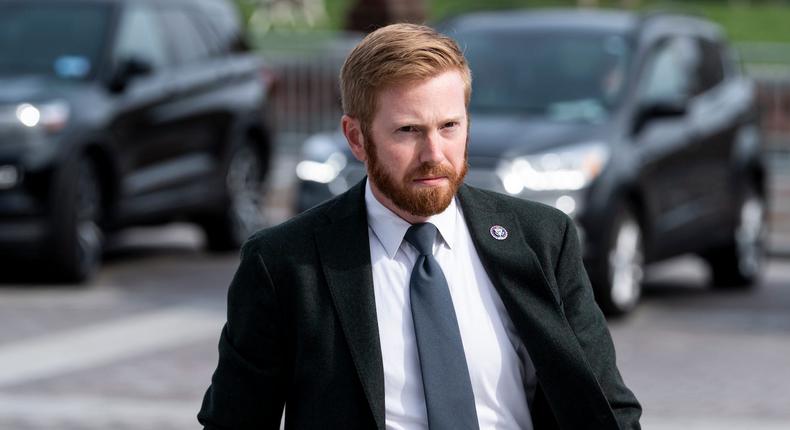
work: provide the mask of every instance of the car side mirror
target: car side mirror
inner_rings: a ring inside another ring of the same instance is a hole
[[[688,100],[679,98],[654,100],[640,104],[634,122],[633,133],[637,134],[650,122],[657,119],[679,118],[686,115]]]
[[[119,62],[109,82],[109,88],[112,92],[119,93],[124,91],[128,85],[130,81],[137,77],[149,75],[153,72],[153,66],[148,62],[138,58],[131,57]]]

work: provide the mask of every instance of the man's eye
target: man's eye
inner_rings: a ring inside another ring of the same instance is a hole
[[[403,132],[407,133],[416,132],[417,130],[417,128],[413,126],[403,126],[398,129],[399,132]]]
[[[456,121],[452,121],[445,124],[444,123],[444,128],[453,128],[459,125],[460,124]]]

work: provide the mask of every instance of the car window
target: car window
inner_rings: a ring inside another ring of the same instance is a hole
[[[641,99],[648,102],[685,100],[694,95],[698,87],[697,74],[699,69],[700,57],[698,46],[693,39],[685,37],[676,37],[662,42],[648,59],[644,72],[640,93]]]
[[[168,31],[168,35],[175,53],[180,64],[187,64],[197,62],[210,56],[211,50],[198,26],[191,15],[181,9],[171,8],[163,9],[163,15]]]
[[[632,49],[622,35],[603,31],[577,31],[537,29],[533,30],[487,30],[455,31],[451,33],[459,42],[469,62],[474,79],[470,110],[474,112],[507,112],[546,116],[559,121],[602,121],[617,106],[622,94]]]
[[[704,92],[718,85],[723,79],[724,75],[723,62],[719,45],[707,39],[699,39],[699,45],[701,50],[702,58],[700,70],[700,91]]]
[[[220,47],[220,51],[223,53],[230,51],[239,51],[242,45],[241,26],[237,10],[231,5],[225,2],[204,2],[199,5],[202,10],[202,17],[205,18],[205,22],[210,29]]]
[[[129,59],[133,59],[148,63],[154,71],[161,69],[169,64],[169,60],[160,22],[152,9],[142,6],[133,6],[126,10],[121,19],[118,36],[114,52],[114,63],[118,64]]]
[[[194,25],[201,38],[207,47],[209,52],[208,56],[215,57],[221,56],[225,51],[219,34],[216,28],[204,14],[196,11],[191,11],[189,14],[191,21]]]
[[[101,54],[104,50],[111,13],[110,5],[64,2],[0,2],[0,75],[19,75],[23,74],[50,75],[66,79],[84,79],[94,75],[101,60]]]

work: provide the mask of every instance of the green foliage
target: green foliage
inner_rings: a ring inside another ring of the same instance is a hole
[[[428,0],[431,19],[439,19],[466,12],[478,10],[491,10],[512,9],[544,7],[568,7],[577,5],[575,1],[567,0],[540,0],[536,1],[518,0]]]
[[[248,22],[254,10],[254,5],[251,1],[247,0],[233,0],[239,10],[245,23]]]
[[[355,0],[324,0],[327,13],[329,17],[329,29],[339,30],[343,29],[348,9],[355,3]]]
[[[691,1],[631,0],[631,4],[638,4],[640,9],[664,9],[676,11],[685,11],[705,16],[722,25],[729,37],[736,42],[757,41],[780,42],[790,42],[790,1],[764,0],[695,0]],[[478,10],[488,10],[549,7],[575,7],[579,2],[575,0],[424,0],[427,6],[430,20],[434,21],[461,13]],[[329,20],[321,24],[318,30],[342,30],[348,10],[357,0],[323,0]],[[235,0],[246,19],[251,16],[257,0]],[[598,0],[599,7],[622,7],[625,2],[621,0]]]
[[[736,2],[731,6],[717,2],[700,2],[697,7],[707,17],[723,26],[730,39],[741,42],[751,41],[790,42],[790,6],[776,3],[750,4],[742,2]]]
[[[732,40],[740,42],[753,41],[790,42],[790,2],[786,1],[705,0],[689,1],[652,1],[644,0],[632,2],[639,4],[639,9],[648,10],[667,10],[693,13],[705,16],[721,25]],[[430,0],[432,18],[437,19],[469,11],[520,8],[555,7],[576,7],[579,2],[570,0],[486,0]],[[598,0],[599,7],[620,7],[627,2],[613,0]]]

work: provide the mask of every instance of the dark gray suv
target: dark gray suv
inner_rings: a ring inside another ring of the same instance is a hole
[[[185,219],[199,223],[205,231],[209,248],[231,249],[262,224],[262,186],[270,158],[270,130],[264,119],[271,75],[260,58],[248,52],[234,5],[225,0],[0,0],[0,251],[4,266],[15,260],[35,261],[64,280],[82,280],[93,274],[100,261],[104,233],[127,225]]]
[[[709,261],[716,287],[748,286],[755,282],[760,272],[765,216],[765,172],[761,158],[754,83],[743,74],[719,27],[701,18],[672,14],[639,14],[618,11],[554,10],[477,13],[460,16],[438,25],[439,30],[457,39],[469,60],[473,76],[468,184],[556,206],[574,218],[583,238],[586,264],[600,307],[609,314],[624,314],[634,308],[640,297],[644,264],[685,253],[697,253]],[[364,167],[351,156],[341,134],[318,134],[307,141],[296,174],[301,179],[297,210],[303,210],[346,189],[364,176]]]

